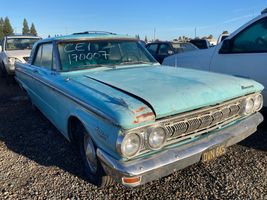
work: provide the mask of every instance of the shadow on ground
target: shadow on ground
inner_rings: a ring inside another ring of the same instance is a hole
[[[81,167],[82,165],[76,150],[63,136],[38,110],[34,111],[24,94],[16,84],[9,86],[5,86],[4,82],[0,82],[0,138],[10,150],[27,157],[41,165],[46,166],[56,166],[77,176],[84,179]]]

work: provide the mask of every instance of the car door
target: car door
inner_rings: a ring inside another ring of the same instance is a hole
[[[165,58],[171,55],[172,55],[173,51],[169,44],[165,43],[164,43],[160,44],[160,45],[158,49],[158,55],[157,53],[158,61],[161,65],[164,59]]]
[[[210,65],[210,70],[218,72],[225,73],[237,76],[253,79],[263,84],[267,88],[267,30],[267,16],[253,23],[241,31],[233,37],[229,39],[224,40],[218,47],[215,52]],[[228,47],[227,51],[222,51],[223,46],[227,45],[223,43],[228,43]],[[264,88],[263,94],[266,100],[267,98],[267,90]],[[267,106],[267,101],[265,101],[265,106]]]
[[[52,88],[54,83],[56,83],[57,79],[52,69],[53,63],[53,43],[45,43],[38,46],[37,52],[33,60],[33,64],[30,67],[30,72],[34,78],[32,83],[30,87],[33,94],[32,100],[35,105],[52,121],[57,121],[57,117],[59,108],[55,97],[55,93]]]

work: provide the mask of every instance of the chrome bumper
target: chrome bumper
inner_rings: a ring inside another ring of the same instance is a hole
[[[249,136],[257,130],[257,126],[263,121],[263,117],[260,113],[256,113],[228,127],[210,133],[202,136],[198,139],[193,142],[173,148],[166,149],[163,151],[150,156],[137,159],[125,162],[116,160],[103,151],[97,148],[97,155],[102,164],[104,169],[106,173],[114,178],[117,182],[122,183],[122,177],[130,177],[141,176],[141,181],[137,184],[126,184],[131,187],[143,184],[150,181],[166,176],[176,171],[184,168],[200,161],[202,153],[220,144],[224,144],[227,147],[237,143]]]

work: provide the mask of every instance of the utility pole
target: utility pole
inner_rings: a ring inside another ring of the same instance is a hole
[[[196,39],[197,30],[196,26],[194,32],[195,30],[195,37]]]
[[[154,30],[154,41],[155,41],[156,29],[155,27]]]

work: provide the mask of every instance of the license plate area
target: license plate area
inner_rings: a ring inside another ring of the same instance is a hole
[[[202,153],[201,161],[204,162],[209,162],[209,161],[217,158],[225,154],[226,152],[226,147],[223,143],[223,145],[219,145],[212,148]]]

